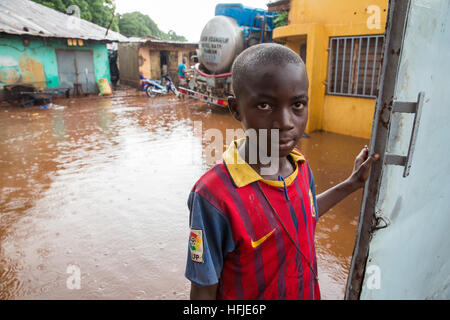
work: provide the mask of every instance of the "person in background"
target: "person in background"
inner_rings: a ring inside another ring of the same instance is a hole
[[[182,61],[178,66],[178,73],[179,83],[179,87],[186,87],[187,85],[187,81],[186,76],[187,70],[186,66],[187,58],[183,56]],[[179,96],[184,100],[184,96],[182,95]]]

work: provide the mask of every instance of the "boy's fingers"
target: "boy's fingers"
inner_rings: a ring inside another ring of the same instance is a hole
[[[379,154],[374,154],[367,158],[367,160],[361,165],[365,167],[370,167],[372,163],[378,160],[379,158]]]
[[[356,167],[359,167],[366,159],[369,151],[366,145],[361,151],[356,158],[355,163]]]

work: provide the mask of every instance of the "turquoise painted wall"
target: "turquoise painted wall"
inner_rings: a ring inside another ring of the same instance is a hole
[[[52,39],[45,41],[42,39],[29,39],[29,46],[24,46],[22,38],[18,36],[0,35],[0,89],[5,85],[20,82],[34,83],[36,86],[49,87],[58,87],[59,83],[56,50],[60,49],[67,50],[91,50],[93,53],[93,60],[95,76],[96,81],[102,78],[106,78],[110,83],[110,72],[108,54],[106,44],[85,41],[83,47],[78,47],[68,46],[66,40]]]

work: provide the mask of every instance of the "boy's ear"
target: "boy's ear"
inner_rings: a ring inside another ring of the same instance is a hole
[[[229,96],[228,99],[228,107],[232,115],[236,120],[241,121],[241,120],[238,109],[237,102],[236,98],[233,96]]]

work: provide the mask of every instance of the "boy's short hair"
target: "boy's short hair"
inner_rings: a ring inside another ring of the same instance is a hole
[[[276,65],[283,66],[290,63],[304,65],[304,63],[300,56],[292,50],[282,45],[274,43],[264,43],[249,47],[238,55],[233,64],[231,69],[232,75],[232,80],[233,94],[237,97],[247,76],[253,72],[258,68],[262,68],[267,65]]]

